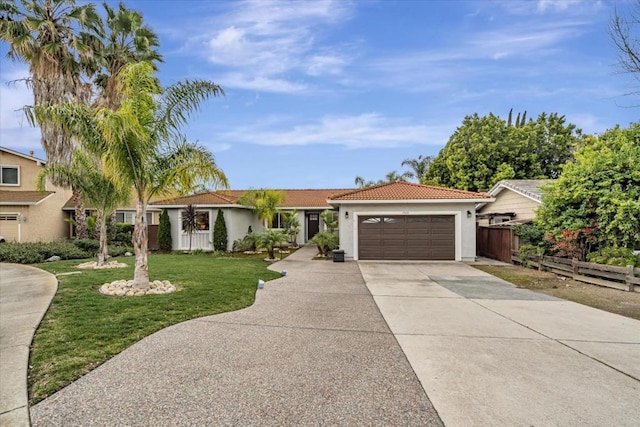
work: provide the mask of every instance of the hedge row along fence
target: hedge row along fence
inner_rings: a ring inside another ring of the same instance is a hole
[[[538,268],[540,270],[547,270],[562,276],[570,277],[574,280],[597,285],[607,287],[633,292],[640,292],[640,269],[631,265],[624,267],[620,267],[579,261],[576,259],[559,258],[550,256],[533,255],[527,255],[526,258],[516,251],[512,251],[512,262]]]

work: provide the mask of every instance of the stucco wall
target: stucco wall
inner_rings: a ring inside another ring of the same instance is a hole
[[[0,213],[21,213],[22,221],[20,225],[20,242],[46,242],[69,238],[69,225],[64,220],[69,216],[61,210],[72,194],[71,190],[55,186],[49,180],[46,185],[46,190],[55,192],[37,205],[23,206],[0,206]],[[1,185],[0,189],[8,191],[36,191],[36,176],[45,165],[38,162],[9,153],[0,151],[0,164],[4,166],[19,166],[19,186]]]
[[[345,250],[345,259],[357,259],[357,220],[360,215],[377,214],[402,215],[417,215],[444,214],[455,215],[456,242],[455,259],[459,261],[474,261],[476,256],[476,233],[475,228],[474,203],[461,203],[457,204],[445,203],[432,204],[381,204],[341,205],[339,209],[339,227],[340,249]],[[467,209],[472,213],[471,218],[467,217]],[[349,214],[349,218],[344,217],[347,210]]]

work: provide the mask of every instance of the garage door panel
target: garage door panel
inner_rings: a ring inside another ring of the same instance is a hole
[[[360,218],[358,231],[359,259],[416,260],[455,260],[455,219],[453,215],[423,215],[421,216],[369,216]]]

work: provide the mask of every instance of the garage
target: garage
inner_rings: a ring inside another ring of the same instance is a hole
[[[367,215],[358,217],[358,259],[365,260],[455,260],[455,215]]]
[[[412,183],[400,181],[396,181],[352,190],[331,195],[328,201],[338,212],[339,249],[344,250],[344,260],[450,260],[467,262],[476,260],[476,234],[475,204],[490,202],[494,200],[489,194]]]
[[[19,215],[11,213],[10,214],[4,213],[0,213],[0,235],[8,242],[20,242],[20,228]]]

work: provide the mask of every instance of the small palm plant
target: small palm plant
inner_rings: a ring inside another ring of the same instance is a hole
[[[192,249],[192,237],[193,233],[197,230],[197,214],[195,206],[189,203],[182,212],[182,225],[183,231],[189,235],[189,253]]]
[[[268,253],[269,259],[274,260],[275,258],[275,247],[279,246],[283,243],[287,241],[287,235],[283,232],[279,230],[275,230],[271,229],[264,232],[258,235],[256,241],[258,248],[266,249]]]

